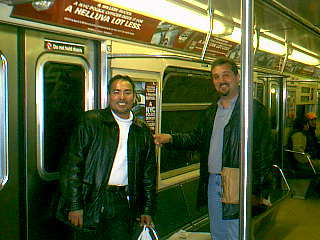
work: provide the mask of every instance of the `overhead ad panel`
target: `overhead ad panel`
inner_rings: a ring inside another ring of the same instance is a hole
[[[37,11],[32,7],[31,3],[16,5],[13,9],[11,17],[20,18],[33,21],[55,25],[102,35],[115,37],[128,40],[150,44],[166,48],[170,48],[199,55],[200,58],[206,39],[206,33],[200,32],[173,24],[140,14],[92,0],[87,0],[75,1],[68,0],[64,1],[55,1],[54,5],[49,9],[44,11]],[[212,36],[209,42],[205,57],[227,56],[240,62],[240,45],[237,43],[218,36]],[[255,58],[254,65],[280,71],[284,56],[274,55],[263,51],[257,50]],[[319,78],[320,74],[320,69],[314,66],[302,64],[289,60],[284,72]]]
[[[124,39],[128,39],[140,42],[192,52],[200,55],[206,39],[206,34],[202,33],[172,24],[149,17],[119,8],[101,3],[96,1],[89,0],[73,1],[67,0],[65,1],[55,1],[53,7],[45,11],[36,11],[31,4],[22,4],[14,7],[11,17],[21,18],[34,21],[86,31],[108,36],[118,37]],[[232,50],[238,44],[218,37],[212,37],[207,51],[207,55],[216,56],[227,56]]]

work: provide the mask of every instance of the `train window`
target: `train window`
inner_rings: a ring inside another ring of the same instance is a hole
[[[165,74],[162,98],[161,132],[167,133],[178,132],[188,132],[194,129],[197,125],[200,119],[202,111],[211,104],[213,98],[216,94],[211,81],[210,73],[197,71],[176,69],[168,68]],[[199,158],[199,153],[195,151],[170,150],[163,148],[161,150],[160,171],[162,174],[162,178],[184,173],[198,168]]]
[[[301,99],[301,103],[308,103],[309,101],[309,96],[301,96],[300,101]]]
[[[187,132],[192,130],[196,126],[200,119],[201,115],[201,111],[197,110],[191,110],[187,111],[181,111],[177,112],[173,111],[164,111],[162,114],[162,132]],[[199,153],[195,151],[175,150],[168,150],[162,147],[161,152],[161,172],[165,172],[179,168],[185,167],[189,166],[193,164],[199,163],[200,158]]]
[[[1,62],[0,69],[0,120],[1,124],[0,129],[0,190],[2,189],[8,180],[8,124],[8,110],[7,87],[7,62],[5,57],[0,51],[0,60]]]
[[[264,84],[262,83],[254,83],[254,98],[261,102],[262,103],[264,103]]]
[[[203,75],[205,76],[200,76],[196,74],[180,73],[169,73],[165,79],[163,90],[162,99],[162,103],[205,103],[212,102],[213,92],[213,88],[209,74]]]
[[[51,62],[47,62],[44,66],[44,148],[44,167],[47,172],[56,172],[58,169],[58,161],[64,152],[73,128],[77,123],[79,116],[84,109],[84,81],[83,81],[85,73],[83,67],[79,65]]]
[[[36,75],[37,127],[37,162],[39,175],[44,179],[49,180],[53,180],[58,178],[59,163],[64,153],[73,129],[76,125],[80,115],[84,110],[88,110],[93,108],[94,91],[93,88],[92,73],[86,61],[81,58],[74,56],[70,56],[51,54],[45,54],[39,58],[37,66]]]
[[[301,93],[310,93],[310,88],[308,87],[301,87]]]

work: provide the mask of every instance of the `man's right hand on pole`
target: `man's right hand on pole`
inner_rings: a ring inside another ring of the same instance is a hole
[[[162,146],[164,144],[173,142],[172,141],[172,136],[169,134],[155,134],[153,135],[154,139],[154,143],[158,146]]]

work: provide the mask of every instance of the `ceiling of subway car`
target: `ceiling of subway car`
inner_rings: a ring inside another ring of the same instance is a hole
[[[255,9],[254,13],[256,26],[264,30],[272,33],[284,39],[287,39],[291,42],[308,49],[320,55],[320,0],[255,0]],[[182,1],[195,2],[206,5],[211,1],[212,7],[228,16],[231,16],[240,19],[241,11],[241,0],[182,0]]]
[[[320,11],[320,3],[314,8],[314,2],[319,2],[314,0],[272,0],[260,0],[256,1],[255,12],[256,22],[257,26],[273,33],[283,38],[287,38],[289,41],[308,49],[320,55],[320,28],[315,24],[319,23],[320,18],[313,13]],[[307,19],[305,17],[309,12],[311,16]],[[298,8],[297,5],[301,6],[305,4],[304,8]],[[282,1],[283,4],[278,3]]]
[[[312,51],[320,55],[320,4],[320,0],[255,0],[255,25],[259,28],[272,33],[284,39],[288,39],[289,41]],[[198,4],[205,8],[211,3],[213,8],[220,11],[226,16],[230,17],[231,16],[240,19],[241,11],[241,0],[170,0],[177,2],[185,2],[194,4]],[[27,2],[31,2],[31,0],[0,0],[0,2],[12,5],[19,4]]]
[[[296,13],[300,16],[316,26],[316,27],[320,27],[320,14],[319,16],[320,8],[320,4],[319,0],[273,0],[274,3],[276,3],[280,4]]]

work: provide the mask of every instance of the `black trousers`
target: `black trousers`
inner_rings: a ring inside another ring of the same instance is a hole
[[[88,232],[78,231],[74,232],[73,240],[124,240],[137,239],[140,231],[141,231],[139,226],[138,228],[138,224],[133,217],[129,208],[129,202],[128,202],[126,189],[123,187],[108,187],[104,194],[104,202],[100,218],[100,222],[95,232]]]

